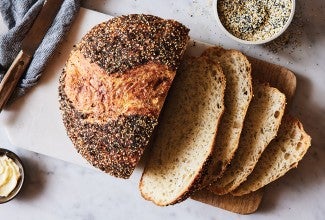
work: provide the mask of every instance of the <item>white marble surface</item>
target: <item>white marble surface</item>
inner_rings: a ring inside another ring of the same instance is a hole
[[[214,44],[220,44],[226,47],[240,49],[250,55],[257,57],[265,57],[270,61],[286,66],[291,69],[297,74],[298,82],[296,97],[292,106],[292,110],[302,121],[313,139],[311,148],[299,166],[288,174],[268,187],[259,211],[253,215],[243,216],[231,213],[190,200],[174,206],[162,208],[145,201],[141,197],[132,179],[128,181],[115,179],[95,170],[87,169],[52,158],[18,148],[10,144],[0,124],[0,146],[13,150],[21,156],[26,167],[27,177],[23,190],[17,198],[8,203],[0,205],[0,219],[170,219],[300,219],[325,219],[325,213],[325,151],[325,101],[324,97],[325,91],[325,0],[297,0],[298,12],[290,31],[291,35],[295,34],[289,45],[275,53],[263,46],[253,46],[241,45],[224,37],[214,22],[211,5],[211,0],[181,0],[177,1],[167,0],[163,1],[137,0],[84,0],[82,6],[113,15],[119,15],[129,13],[148,13],[168,18],[174,18],[186,24],[191,30],[190,35],[195,39]],[[0,25],[0,31],[4,31],[4,26]],[[300,20],[304,22],[304,26],[300,25]]]

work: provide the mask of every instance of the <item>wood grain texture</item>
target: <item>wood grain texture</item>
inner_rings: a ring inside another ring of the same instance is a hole
[[[0,84],[0,113],[8,101],[14,90],[21,77],[24,73],[27,68],[32,57],[27,53],[22,50],[18,53],[18,54],[8,70]]]
[[[286,95],[286,98],[289,105],[294,95],[296,88],[296,78],[294,73],[288,69],[282,66],[274,64],[261,60],[252,57],[248,57],[249,61],[251,62],[252,68],[252,78],[255,79],[259,80],[261,82],[265,82],[271,84],[269,85],[278,89]]]
[[[195,193],[191,198],[197,201],[207,204],[239,214],[249,214],[255,212],[258,208],[262,200],[263,194],[263,190],[259,190],[249,194],[242,196],[234,196],[230,194],[222,195],[216,195],[205,189],[204,189]]]
[[[247,57],[251,63],[252,67],[252,78],[261,82],[268,83],[273,87],[278,89],[286,95],[287,102],[289,106],[295,94],[296,86],[296,77],[294,73],[288,69],[282,66],[274,64],[261,60],[251,57]],[[257,210],[262,200],[264,188],[244,196],[238,196],[236,197],[229,194],[224,195],[220,196],[213,193],[207,190],[201,190],[195,193],[191,198],[198,201],[217,207],[236,213],[243,214],[251,214]]]

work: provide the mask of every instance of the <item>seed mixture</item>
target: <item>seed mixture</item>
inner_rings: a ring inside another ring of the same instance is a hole
[[[286,51],[290,54],[295,52],[294,51],[302,45],[302,39],[303,31],[305,27],[307,20],[302,14],[302,9],[303,11],[304,6],[297,4],[295,14],[292,22],[286,31],[280,36],[274,40],[268,43],[263,45],[270,53],[276,54],[282,51]]]
[[[291,12],[292,4],[292,0],[219,0],[217,6],[219,17],[221,22],[227,30],[235,36],[241,39],[249,41],[256,41],[268,39],[274,35],[279,32],[289,19]]]

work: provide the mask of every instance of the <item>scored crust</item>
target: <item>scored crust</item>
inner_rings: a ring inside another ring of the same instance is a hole
[[[121,74],[112,74],[108,75],[103,69],[83,56],[79,51],[72,51],[65,68],[66,73],[63,80],[65,85],[64,89],[65,93],[76,109],[83,112],[86,121],[93,123],[105,124],[107,119],[116,119],[121,115],[133,115],[138,114],[158,117],[166,95],[176,73],[170,70],[164,65],[152,63],[153,62],[136,67]]]
[[[157,119],[152,117],[137,115],[124,116],[124,115],[119,116],[116,120],[111,120],[103,125],[95,123],[90,123],[83,119],[83,114],[76,110],[65,95],[64,90],[60,89],[62,115],[64,124],[66,128],[68,135],[76,148],[81,155],[94,166],[114,176],[119,177],[126,178],[132,174],[132,172],[144,150],[143,146],[147,145],[152,132],[157,123]]]
[[[69,136],[79,153],[93,165],[116,177],[127,178],[131,175],[151,137],[154,129],[158,122],[158,118],[169,89],[175,75],[178,64],[185,50],[189,38],[188,34],[189,30],[181,24],[172,20],[165,20],[155,16],[138,14],[117,17],[96,26],[84,36],[81,42],[77,44],[72,51],[60,78],[59,93],[60,109],[62,110],[63,122]]]

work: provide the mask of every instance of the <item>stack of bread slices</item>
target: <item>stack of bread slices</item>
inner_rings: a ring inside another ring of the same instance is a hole
[[[258,190],[266,185],[282,176],[292,168],[297,166],[311,144],[311,138],[304,130],[300,121],[285,111],[286,97],[282,92],[266,83],[261,83],[251,77],[252,67],[247,57],[237,50],[228,50],[218,47],[211,47],[204,51],[200,57],[185,57],[178,71],[166,101],[158,126],[157,136],[153,143],[149,157],[140,182],[140,189],[142,196],[160,206],[165,206],[177,203],[191,196],[195,199],[202,190],[218,195],[225,195],[242,196]]]

